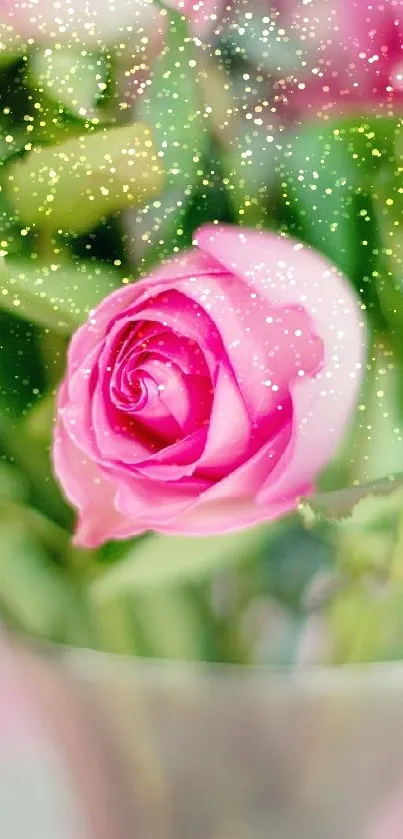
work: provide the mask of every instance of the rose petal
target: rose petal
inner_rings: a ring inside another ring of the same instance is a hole
[[[201,251],[193,249],[184,252],[179,256],[160,266],[144,280],[122,286],[102,301],[90,315],[86,323],[78,329],[71,339],[68,356],[69,364],[79,364],[99,343],[111,329],[119,316],[125,316],[128,311],[145,303],[148,299],[164,291],[164,287],[175,286],[178,279],[212,273],[223,274],[222,268],[216,261]],[[143,319],[156,321],[156,317]]]
[[[62,422],[58,419],[55,431],[53,450],[53,459],[55,474],[62,483],[66,496],[79,512],[79,520],[75,536],[75,543],[87,547],[95,547],[106,540],[128,538],[136,533],[133,520],[125,517],[117,509],[114,502],[115,488],[102,474],[97,463],[87,457],[74,445],[66,431]]]
[[[252,431],[250,419],[240,392],[232,373],[223,363],[219,368],[215,385],[214,398],[205,449],[197,465],[197,475],[211,479],[220,477],[238,465],[248,454],[251,444]]]
[[[316,371],[322,359],[322,341],[315,335],[313,324],[302,307],[295,305],[287,308],[270,305],[260,294],[253,291],[240,279],[226,275],[182,280],[178,285],[188,297],[205,309],[220,334],[222,342],[247,406],[249,414],[257,425],[276,409],[288,396],[290,382],[302,368],[308,373]]]
[[[142,369],[150,374],[158,383],[158,388],[160,395],[161,415],[166,415],[174,418],[179,428],[184,435],[191,433],[209,420],[212,400],[212,384],[205,367],[205,375],[184,375],[174,363],[167,367],[166,361],[152,356],[143,362]],[[151,419],[158,417],[158,410],[153,409],[151,413]],[[144,415],[142,411],[139,420]]]
[[[284,512],[295,508],[297,498],[293,496],[277,504],[256,504],[256,493],[283,454],[289,443],[291,432],[290,422],[252,457],[215,485],[209,486],[207,482],[201,484],[196,492],[197,483],[194,477],[185,484],[176,483],[160,485],[153,482],[149,484],[153,505],[147,504],[147,497],[143,500],[143,512],[138,497],[139,486],[131,483],[126,474],[121,474],[125,485],[125,491],[123,495],[118,494],[118,505],[122,513],[136,510],[135,526],[145,529],[153,529],[159,532],[201,535],[239,529],[276,517]],[[308,494],[312,488],[309,484],[298,487],[298,496]],[[154,491],[162,497],[160,505],[154,499]]]
[[[204,427],[193,432],[193,433],[174,443],[165,447],[158,453],[154,456],[135,465],[136,473],[142,475],[146,478],[154,478],[157,480],[168,481],[172,482],[184,477],[189,477],[193,475],[198,461],[201,455],[204,450],[207,436],[207,427]]]
[[[190,446],[180,439],[185,435],[190,434],[209,418],[211,402],[211,389],[206,362],[196,340],[199,336],[215,349],[215,337],[209,318],[196,310],[196,304],[177,292],[169,290],[163,297],[159,296],[153,301],[149,300],[150,310],[136,312],[131,309],[115,322],[103,345],[98,361],[100,376],[92,395],[92,423],[100,455],[104,462],[108,460],[119,461],[138,466],[144,471],[146,460],[156,452],[161,463],[187,464],[182,474],[190,474],[188,463],[197,460],[201,452],[199,441],[205,438],[197,435],[198,444],[192,459]],[[115,386],[117,358],[125,356],[125,340],[132,346],[131,339],[122,337],[128,334],[128,327],[136,328],[138,323],[142,327],[144,317],[148,323],[150,313],[159,323],[169,318],[176,323],[180,320],[181,327],[185,334],[182,340],[190,340],[194,346],[188,349],[196,354],[194,368],[200,376],[184,376],[174,364],[167,368],[166,363],[144,353],[141,371],[161,389],[158,400],[148,407],[144,406],[137,414],[133,411],[130,415],[116,409],[110,398],[111,388]],[[216,364],[211,351],[210,362],[215,369]],[[180,470],[176,469],[172,477],[180,478]],[[165,444],[177,441],[178,449]],[[185,449],[188,453],[186,461],[183,460]]]
[[[291,429],[290,424],[264,446],[251,458],[218,483],[205,491],[194,503],[190,505],[176,517],[153,525],[154,529],[166,533],[201,536],[208,534],[212,535],[238,530],[277,518],[296,508],[297,497],[309,494],[313,489],[311,485],[307,484],[296,487],[296,493],[280,501],[271,503],[267,502],[257,503],[256,498],[257,491],[286,450],[290,439]]]
[[[143,532],[150,529],[158,529],[161,524],[178,516],[187,508],[195,504],[200,496],[209,486],[208,482],[191,477],[168,483],[153,480],[148,477],[128,474],[127,469],[119,471],[115,470],[114,475],[118,487],[116,499],[116,507],[123,515],[131,518],[136,532]]]
[[[201,502],[179,516],[165,523],[154,525],[153,528],[158,532],[174,535],[189,535],[196,536],[217,535],[244,529],[279,518],[295,508],[295,499],[284,500],[275,505],[258,505],[254,499],[230,498],[217,502]]]
[[[92,401],[92,423],[99,453],[98,457],[106,466],[109,461],[118,461],[131,465],[142,461],[161,449],[164,444],[162,439],[159,435],[155,435],[151,429],[143,428],[136,419],[117,410],[110,400],[107,386],[104,382],[104,387],[95,391]]]
[[[224,225],[218,227],[206,225],[196,235],[198,244],[225,268],[239,274],[255,292],[265,297],[272,306],[302,305],[311,317],[316,333],[323,340],[324,352],[323,366],[315,378],[299,377],[291,386],[294,411],[292,450],[269,478],[259,496],[259,500],[268,503],[287,496],[296,487],[310,482],[331,458],[340,442],[357,395],[360,379],[360,373],[365,357],[365,340],[364,325],[360,321],[358,300],[347,282],[338,271],[323,258],[305,246],[273,235],[244,229],[240,231]]]

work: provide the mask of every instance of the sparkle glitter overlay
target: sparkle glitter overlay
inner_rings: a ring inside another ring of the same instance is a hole
[[[167,614],[200,624],[201,597],[212,628],[222,619],[232,643],[218,640],[208,652],[197,628],[192,652],[185,653],[179,629],[171,645],[175,655],[271,661],[309,659],[311,628],[318,612],[323,626],[311,657],[333,662],[400,656],[400,513],[402,460],[403,198],[403,0],[297,0],[118,0],[85,0],[80,4],[39,0],[4,0],[0,5],[0,261],[0,514],[0,537],[5,548],[0,567],[0,610],[11,622],[40,637],[96,646],[135,652],[134,629],[123,616],[122,592],[128,592],[130,613],[137,613],[138,589],[175,580]],[[111,615],[112,629],[90,639],[81,596]],[[355,640],[355,623],[373,611],[392,628]],[[292,653],[269,641],[269,614],[294,638]],[[140,654],[163,654],[160,640],[139,641]],[[193,576],[199,592],[193,597],[185,587]],[[22,569],[15,581],[9,568]],[[248,565],[251,584],[242,577]]]

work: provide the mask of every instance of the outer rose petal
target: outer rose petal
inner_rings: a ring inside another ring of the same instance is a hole
[[[171,486],[132,474],[127,469],[121,473],[111,471],[109,477],[100,464],[88,459],[72,442],[59,419],[55,430],[53,457],[55,473],[62,484],[67,498],[78,511],[79,516],[73,543],[86,548],[95,548],[107,541],[129,538],[150,529],[162,530],[159,519],[176,519],[184,509],[193,505],[201,492],[206,489],[207,484],[200,480],[185,485],[175,481]]]
[[[58,418],[54,435],[53,458],[55,473],[62,484],[67,498],[79,511],[79,520],[74,541],[84,547],[93,547],[108,539],[124,539],[136,534],[133,520],[125,518],[115,507],[114,498],[116,491],[113,485],[105,479],[96,463],[88,458],[74,445],[66,431],[62,421]],[[63,402],[66,388],[62,387],[59,400]]]
[[[311,0],[307,5],[298,0],[286,0],[281,6],[282,24],[286,30],[294,32],[304,53],[305,69],[297,71],[294,83],[280,81],[277,87],[278,94],[285,93],[282,107],[277,101],[277,112],[281,107],[281,119],[288,123],[293,119],[306,120],[307,111],[313,117],[321,112],[344,113],[363,111],[366,116],[375,108],[380,111],[396,106],[401,107],[403,100],[403,89],[401,77],[403,34],[403,0],[384,0],[380,3],[368,0],[346,0]],[[322,75],[316,75],[320,65]],[[304,83],[303,89],[298,86],[300,82]],[[337,37],[329,37],[335,32]]]
[[[177,279],[214,273],[222,274],[222,268],[216,261],[201,251],[189,250],[164,265],[161,265],[144,280],[129,284],[119,288],[98,305],[90,315],[88,321],[74,333],[70,345],[68,355],[69,366],[78,366],[99,343],[116,319],[128,309],[139,304],[143,300],[164,290],[166,286],[175,287]]]
[[[183,483],[162,484],[148,481],[142,487],[123,472],[121,477],[123,489],[118,492],[117,505],[124,515],[136,514],[135,521],[137,526],[143,530],[151,529],[164,533],[203,535],[241,529],[279,516],[295,507],[295,495],[278,504],[256,504],[256,494],[270,471],[282,455],[290,439],[291,428],[290,424],[277,433],[254,455],[219,482],[212,486],[190,479],[187,485]],[[297,495],[308,494],[313,487],[305,485],[298,488]]]
[[[194,235],[198,245],[231,272],[244,278],[248,285],[274,305],[300,304],[307,310],[324,345],[324,362],[321,371],[314,377],[302,377],[290,384],[294,410],[292,443],[263,487],[257,500],[268,503],[279,501],[304,484],[309,484],[331,458],[339,444],[355,401],[360,380],[359,372],[365,359],[365,336],[363,326],[359,319],[357,298],[340,272],[325,259],[301,244],[270,234],[244,229],[240,231],[225,225],[215,226],[206,225]]]
[[[208,482],[194,478],[184,479],[168,482],[157,481],[131,474],[126,471],[114,472],[117,487],[116,506],[119,511],[133,521],[135,532],[143,532],[150,529],[161,530],[161,525],[179,517],[187,509],[199,503],[199,496],[209,488]]]
[[[248,409],[251,420],[259,425],[288,394],[288,385],[303,360],[305,370],[310,373],[317,369],[322,357],[322,342],[312,332],[311,320],[303,308],[293,305],[287,313],[283,307],[269,306],[265,298],[253,292],[243,279],[228,273],[222,275],[185,279],[177,283],[183,293],[206,311],[217,329]],[[295,327],[300,328],[301,336],[295,337]]]
[[[264,481],[269,471],[281,457],[290,437],[290,428],[285,428],[264,446],[252,457],[227,477],[203,493],[196,501],[188,505],[177,517],[156,520],[151,524],[148,515],[144,522],[144,528],[151,527],[159,532],[181,535],[195,535],[202,536],[235,531],[277,518],[295,509],[296,497],[311,494],[313,486],[305,484],[295,488],[295,492],[290,496],[274,503],[257,503],[256,493]]]
[[[201,501],[188,511],[166,523],[161,524],[154,528],[158,532],[174,535],[204,536],[223,534],[240,530],[279,518],[295,509],[295,498],[287,499],[281,503],[264,506],[256,504],[255,499],[229,498],[220,502],[205,502]],[[147,528],[146,520],[143,527]],[[300,494],[306,494],[304,489]]]

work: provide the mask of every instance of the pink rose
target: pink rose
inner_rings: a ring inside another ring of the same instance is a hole
[[[356,397],[365,346],[358,302],[338,270],[306,246],[275,235],[228,226],[206,225],[196,233],[197,247],[158,267],[150,277],[116,291],[99,305],[71,341],[66,376],[60,390],[54,444],[54,467],[68,497],[79,513],[76,543],[92,547],[110,539],[126,538],[150,529],[168,533],[191,534],[217,533],[253,525],[279,516],[294,508],[300,495],[312,492],[314,479],[333,454],[341,438]]]
[[[355,62],[355,76],[362,95],[382,101],[399,98],[400,105],[403,101],[403,0],[385,0],[373,3],[369,0],[355,0],[352,6],[350,21],[347,15],[343,15],[343,37],[352,41],[352,51]]]
[[[284,106],[283,119],[299,116],[306,117],[307,110],[313,114],[357,110],[390,109],[394,104],[401,108],[403,100],[403,0],[384,0],[378,3],[367,0],[354,0],[346,6],[345,0],[310,0],[306,3],[301,0],[283,4],[278,21],[299,41],[304,54],[304,69],[294,74],[293,79],[280,80],[276,87],[276,102],[281,113],[281,102]]]

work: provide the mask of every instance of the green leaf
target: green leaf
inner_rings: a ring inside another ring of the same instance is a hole
[[[276,26],[276,14],[272,12],[270,23],[267,16],[263,17],[258,14],[246,16],[242,15],[242,7],[237,8],[236,23],[230,26],[228,34],[221,39],[227,50],[234,52],[237,58],[241,56],[258,69],[266,73],[276,76],[281,68],[281,73],[287,76],[301,69],[301,57],[298,51],[301,47],[301,41],[290,38],[290,31],[285,32],[280,26]]]
[[[228,194],[235,211],[237,223],[247,225],[260,227],[266,224],[268,217],[267,205],[270,189],[274,190],[274,181],[275,163],[278,153],[272,137],[268,133],[266,128],[253,129],[241,120],[237,121],[236,136],[225,148],[222,155],[227,184]]]
[[[153,259],[166,255],[171,252],[173,239],[177,234],[178,216],[193,187],[200,180],[200,163],[208,136],[203,117],[198,72],[198,54],[201,49],[188,35],[185,25],[179,15],[172,14],[165,47],[154,65],[154,73],[148,95],[140,98],[137,114],[138,118],[153,126],[157,147],[167,175],[166,188],[155,202],[149,202],[136,219],[132,232],[135,257],[143,259],[143,267],[150,264],[150,258],[146,252],[153,245]]]
[[[372,206],[366,195],[371,195],[373,179],[380,168],[391,163],[394,156],[394,139],[400,124],[399,120],[386,119],[350,118],[325,125],[314,123],[302,128],[287,146],[282,164],[284,197],[294,205],[299,214],[309,242],[318,248],[361,285],[364,277],[367,263],[371,264]]]
[[[8,168],[8,194],[21,220],[26,224],[54,230],[63,230],[82,233],[91,229],[107,216],[119,210],[140,204],[160,190],[163,183],[163,173],[161,165],[154,150],[150,130],[145,124],[137,123],[128,126],[105,129],[70,139],[63,143],[50,147],[36,147],[31,153]]]
[[[365,409],[356,412],[356,431],[355,435],[357,455],[350,448],[350,475],[354,472],[354,479],[361,483],[382,478],[390,474],[403,471],[403,458],[402,371],[397,359],[391,348],[393,345],[391,336],[381,334],[374,343],[370,355],[370,363],[367,367],[363,389],[363,395],[360,407]]]
[[[117,655],[141,655],[141,648],[139,649],[138,640],[135,631],[133,617],[125,596],[113,597],[93,604],[92,611],[96,628],[97,640],[97,649]]]
[[[94,579],[88,589],[103,646],[110,651],[195,660],[206,655],[202,618],[197,597],[193,595],[197,584],[207,580],[218,569],[235,564],[261,553],[270,537],[266,526],[224,536],[202,538],[178,537],[152,534],[129,547],[125,556]]]
[[[8,312],[0,311],[0,434],[2,434],[4,424],[8,422],[12,423],[31,406],[44,387],[44,374],[38,336],[31,324],[26,323]],[[0,290],[1,288],[1,265],[0,267]]]
[[[2,166],[10,158],[23,150],[27,143],[27,136],[26,132],[23,128],[14,126],[11,128],[3,123],[0,130],[0,160]]]
[[[25,435],[41,446],[48,446],[51,441],[54,420],[56,409],[56,396],[53,390],[51,392],[45,393],[39,401],[30,408],[25,417],[23,424]],[[64,355],[63,357],[63,366],[64,364]]]
[[[191,593],[184,587],[172,585],[163,585],[138,592],[133,590],[111,593],[110,597],[93,601],[93,608],[101,649],[112,653],[129,654],[186,660],[200,660],[203,656],[203,629],[196,605],[192,600]]]
[[[363,580],[355,583],[333,600],[329,607],[328,614],[334,648],[333,659],[336,664],[400,660],[403,654],[403,586],[386,584],[370,585]]]
[[[153,588],[146,592],[144,590],[139,597],[133,597],[132,606],[136,621],[141,630],[143,641],[147,646],[149,655],[165,658],[173,658],[191,661],[200,660],[202,656],[202,649],[203,629],[196,605],[192,600],[191,593],[182,587],[164,586],[160,589]]]
[[[9,258],[0,269],[0,306],[33,322],[67,335],[71,334],[86,318],[88,312],[113,290],[119,287],[122,277],[119,271],[98,262],[63,262],[46,265]]]
[[[36,539],[23,527],[20,521],[9,522],[2,520],[0,524],[0,538],[2,547],[0,555],[0,604],[4,604],[7,613],[12,616],[20,627],[26,632],[49,639],[57,640],[63,635],[63,626],[69,601],[67,590],[63,581]]]
[[[152,534],[128,550],[126,557],[95,579],[92,585],[92,595],[95,600],[107,599],[118,592],[139,592],[163,584],[173,583],[204,579],[220,567],[237,563],[262,550],[268,538],[268,527],[259,527],[247,531],[211,537],[181,537]]]
[[[78,52],[68,48],[57,50],[48,48],[33,53],[30,59],[28,71],[28,80],[34,90],[42,87],[49,97],[65,107],[76,116],[88,119],[95,117],[102,118],[102,112],[97,107],[107,88],[110,69],[110,63],[104,55],[90,53],[86,51]]]
[[[27,482],[26,477],[22,471],[8,463],[0,461],[0,504],[7,502],[20,502],[26,500],[28,493]]]
[[[284,525],[280,526],[278,534],[273,540],[267,553],[262,560],[263,569],[267,580],[266,588],[268,593],[294,612],[298,613],[305,608],[304,597],[308,586],[318,574],[328,572],[332,566],[334,558],[334,553],[332,545],[324,539],[323,534],[304,528],[301,522],[294,522],[286,521]]]
[[[29,493],[29,501],[34,508],[69,530],[71,530],[73,519],[71,507],[66,502],[54,477],[49,456],[49,443],[41,444],[38,439],[28,435],[24,421],[17,421],[12,417],[8,416],[5,411],[0,410],[0,430],[2,455],[6,457],[8,461],[16,465],[23,473],[27,482]]]

